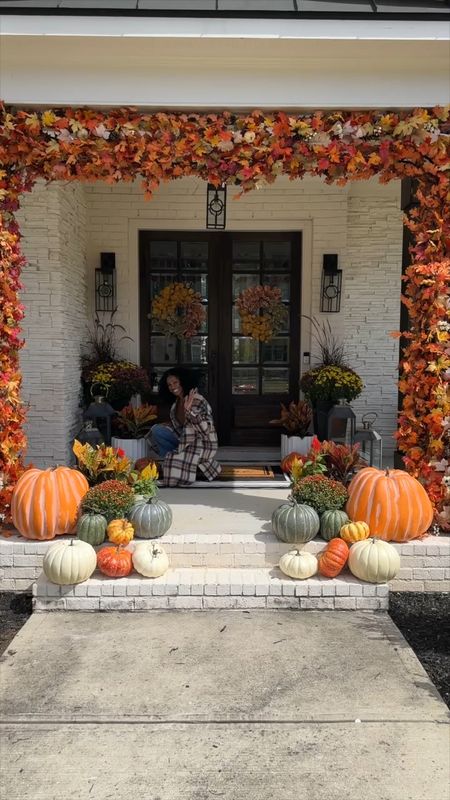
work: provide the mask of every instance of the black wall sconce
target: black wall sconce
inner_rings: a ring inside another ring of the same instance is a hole
[[[116,283],[115,276],[115,253],[102,252],[100,255],[100,268],[95,270],[95,311],[113,311],[115,308]]]
[[[338,269],[338,254],[323,254],[323,266],[321,282],[321,301],[320,308],[321,312],[332,313],[340,311],[342,282],[342,270]]]
[[[226,220],[226,184],[217,187],[208,182],[207,189],[206,229],[225,230]]]

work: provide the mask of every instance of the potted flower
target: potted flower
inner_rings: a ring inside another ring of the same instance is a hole
[[[333,406],[343,401],[349,402],[361,394],[363,387],[363,381],[352,368],[335,365],[315,367],[304,374],[300,382],[300,387],[313,406],[315,413],[315,431],[321,441],[327,437],[327,431],[328,413]]]
[[[146,404],[136,407],[129,405],[125,406],[116,416],[115,420],[115,424],[119,430],[120,436],[112,436],[112,443],[113,447],[119,448],[124,451],[130,460],[135,461],[147,455],[148,443],[146,437],[150,430],[152,424],[157,417],[157,406]]]
[[[314,430],[320,440],[326,440],[328,433],[328,413],[333,406],[344,401],[348,403],[359,395],[363,388],[363,382],[354,370],[350,368],[347,362],[344,347],[337,339],[328,320],[320,324],[316,320],[305,315],[311,324],[312,330],[312,337],[319,351],[319,363],[303,375],[300,382],[300,389],[313,406]],[[346,425],[345,419],[341,421]]]
[[[86,391],[94,385],[102,387],[111,406],[116,410],[121,409],[130,402],[133,395],[149,393],[151,388],[146,370],[129,361],[107,361],[83,369],[82,378]]]
[[[135,502],[142,501],[146,502],[157,495],[158,491],[157,483],[159,475],[158,468],[154,462],[150,462],[140,470],[136,469],[131,472],[132,487],[135,493]]]
[[[120,481],[128,481],[132,466],[124,451],[104,444],[94,446],[89,443],[82,443],[75,439],[73,446],[73,452],[76,458],[78,470],[84,474],[91,486],[113,479]]]
[[[312,410],[310,405],[307,401],[292,402],[287,407],[281,403],[281,411],[279,419],[271,420],[270,424],[283,428],[284,432],[281,435],[281,459],[294,452],[302,455],[306,454],[310,450],[313,438],[313,435],[309,433],[312,419]]]

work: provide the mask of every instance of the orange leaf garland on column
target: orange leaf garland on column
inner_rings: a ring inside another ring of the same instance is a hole
[[[19,351],[23,344],[20,338],[20,323],[23,317],[23,307],[19,302],[20,278],[20,271],[24,261],[19,248],[19,231],[10,214],[6,215],[3,211],[0,215],[0,522],[9,521],[11,497],[14,486],[23,471],[23,456],[26,445],[26,439],[23,427],[25,420],[25,410],[20,396],[22,378],[19,369]],[[2,182],[0,178],[0,197]]]

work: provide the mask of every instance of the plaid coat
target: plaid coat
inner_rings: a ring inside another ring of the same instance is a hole
[[[203,396],[197,395],[191,410],[186,412],[184,425],[180,424],[175,415],[176,402],[171,408],[170,413],[171,423],[175,432],[180,438],[177,450],[166,455],[162,463],[163,467],[163,485],[168,486],[187,486],[196,481],[196,471],[198,467],[209,481],[213,480],[221,471],[220,464],[215,460],[218,444],[216,431],[214,425],[211,407]]]

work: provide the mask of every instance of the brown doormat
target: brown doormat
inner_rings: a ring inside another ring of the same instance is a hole
[[[226,463],[221,465],[221,472],[211,481],[206,480],[197,470],[197,480],[188,486],[195,489],[213,489],[254,488],[275,489],[286,488],[288,491],[290,481],[289,476],[283,473],[279,465],[275,464],[234,464]]]
[[[235,479],[248,479],[252,478],[257,479],[274,479],[277,473],[282,475],[281,469],[275,465],[237,465],[223,464],[218,480]]]
[[[285,475],[278,464],[238,464],[222,463],[221,467],[221,471],[215,479],[209,482],[202,480],[197,480],[192,486],[196,488],[282,488],[289,488],[288,476]]]

